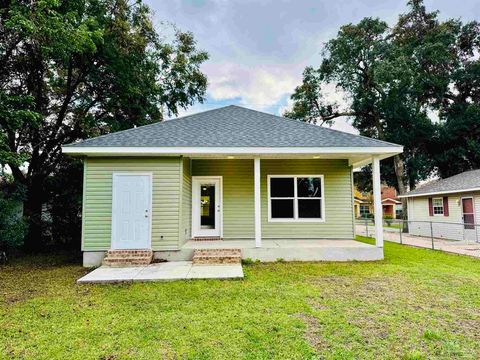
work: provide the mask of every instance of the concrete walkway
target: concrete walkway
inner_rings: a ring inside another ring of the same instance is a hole
[[[434,238],[434,249],[446,252],[475,257],[480,257],[480,243],[469,241],[464,241],[450,240],[439,238]],[[432,238],[413,235],[406,233],[402,233],[402,244],[410,246],[432,249]],[[391,231],[384,231],[384,239],[387,241],[400,243],[400,239],[399,228],[395,232]],[[357,225],[356,228],[356,235],[367,236],[366,230],[365,226]],[[368,226],[368,237],[375,237],[375,228]]]
[[[243,270],[241,264],[225,265],[193,265],[191,261],[177,261],[173,262],[156,263],[143,266],[119,267],[112,267],[102,266],[94,270],[77,280],[77,284],[96,283],[142,282],[153,281],[167,281],[193,279],[244,279]]]

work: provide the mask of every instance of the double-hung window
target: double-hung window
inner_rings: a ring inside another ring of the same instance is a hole
[[[434,216],[437,215],[444,215],[444,209],[443,202],[443,198],[433,198],[432,200],[433,212]]]
[[[323,221],[325,217],[324,214],[324,180],[323,175],[272,175],[268,177],[269,221],[273,222],[292,221],[304,222],[315,221]]]

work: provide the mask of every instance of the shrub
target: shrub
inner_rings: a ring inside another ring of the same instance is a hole
[[[246,259],[242,259],[242,264],[245,265],[251,265],[255,262],[250,258],[244,258]]]
[[[22,206],[21,195],[19,191],[9,194],[2,190],[0,190],[0,248],[2,249],[19,247],[23,245],[23,242],[27,232],[28,226],[22,215]]]
[[[386,215],[385,214],[384,219],[387,225],[388,226],[390,227],[393,221],[393,219],[391,215]]]

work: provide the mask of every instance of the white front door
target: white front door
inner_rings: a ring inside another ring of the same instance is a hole
[[[152,179],[150,174],[141,174],[113,173],[112,201],[112,249],[150,249],[151,224],[151,183]]]
[[[221,237],[222,219],[221,198],[222,194],[221,187],[221,177],[192,177],[192,233],[194,237]]]

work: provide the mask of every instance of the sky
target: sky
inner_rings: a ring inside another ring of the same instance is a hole
[[[301,82],[303,69],[307,66],[318,66],[321,61],[321,51],[324,43],[335,36],[341,26],[348,23],[356,23],[365,17],[378,17],[393,25],[399,14],[406,10],[406,1],[400,0],[245,0],[146,0],[154,12],[154,21],[161,34],[167,23],[174,23],[180,30],[193,32],[199,48],[208,52],[210,58],[201,66],[208,79],[208,85],[205,104],[196,104],[186,110],[181,111],[180,116],[233,104],[239,105],[279,115],[291,106],[290,95]],[[431,0],[424,2],[429,10],[440,10],[440,18],[460,18],[465,21],[480,20],[480,0]],[[356,133],[348,118],[338,118],[333,127],[340,130]],[[333,87],[326,89],[330,97],[342,101],[346,96]]]

